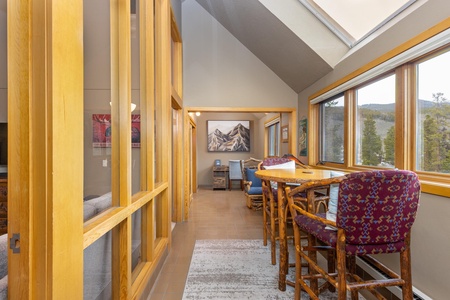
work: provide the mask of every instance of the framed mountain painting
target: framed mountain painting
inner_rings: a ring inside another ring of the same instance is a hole
[[[207,147],[209,152],[250,152],[250,121],[215,121],[209,120],[207,123],[207,132],[208,136],[207,143]]]

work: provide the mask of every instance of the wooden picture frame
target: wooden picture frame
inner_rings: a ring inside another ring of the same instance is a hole
[[[289,125],[283,125],[285,126],[281,126],[281,142],[284,143],[288,143],[289,141]]]
[[[208,152],[250,152],[250,121],[227,121],[207,120],[207,148]]]

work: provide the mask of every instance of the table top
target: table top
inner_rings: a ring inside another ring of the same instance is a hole
[[[331,171],[323,169],[303,169],[298,168],[294,169],[281,169],[259,170],[254,173],[259,178],[278,182],[293,183],[302,183],[306,181],[317,180],[328,178],[331,178]]]

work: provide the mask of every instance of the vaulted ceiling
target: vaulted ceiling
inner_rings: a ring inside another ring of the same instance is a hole
[[[246,47],[296,92],[300,92],[331,71],[343,56],[348,52],[349,48],[315,17],[297,0],[285,0],[281,1],[265,0],[195,0]]]

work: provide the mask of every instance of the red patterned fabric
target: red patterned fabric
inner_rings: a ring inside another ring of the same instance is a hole
[[[268,157],[264,159],[261,166],[264,168],[264,166],[270,166],[282,164],[292,161],[288,158],[278,157]]]
[[[277,157],[268,157],[263,160],[263,161],[261,165],[261,169],[264,169],[264,166],[273,166],[283,164],[291,161],[291,160],[287,158]],[[275,201],[277,201],[278,197],[277,188],[276,183],[271,183],[271,189],[273,194],[274,200]],[[267,188],[263,188],[263,192],[267,198],[268,196],[269,198],[269,187],[265,187]]]
[[[337,227],[345,229],[346,239],[346,253],[360,255],[382,253],[392,253],[401,251],[405,248],[404,239],[410,231],[415,219],[419,203],[420,185],[417,175],[413,172],[404,170],[384,170],[348,174],[344,180],[340,183],[336,223]],[[325,225],[321,222],[312,220],[300,214],[295,220],[301,229],[312,234],[328,245],[335,246],[336,242],[336,231],[325,229]]]

